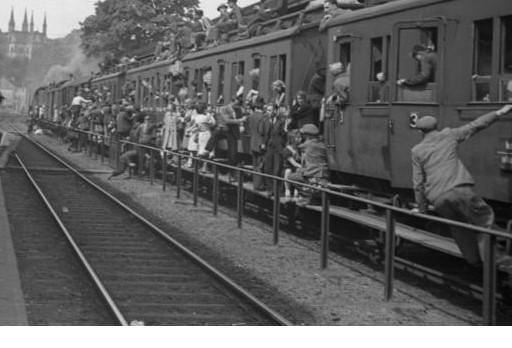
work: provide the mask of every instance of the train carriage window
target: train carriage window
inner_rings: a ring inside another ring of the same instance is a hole
[[[491,81],[493,54],[493,19],[486,19],[484,20],[476,21],[474,24],[474,40],[473,77],[472,100],[479,102],[490,102],[491,98],[490,79]]]
[[[502,51],[503,59],[503,65],[502,69],[503,73],[508,74],[512,74],[512,16],[508,16],[503,18],[502,25],[502,32],[504,37],[503,40],[503,53]]]
[[[389,58],[390,36],[382,37],[375,38],[370,40],[370,65],[369,88],[369,96],[368,101],[372,103],[385,103],[389,102],[389,94],[388,71]]]
[[[437,100],[437,77],[439,68],[437,59],[438,39],[438,28],[429,26],[421,27],[404,27],[399,29],[398,34],[398,66],[397,73],[399,80],[406,80],[402,86],[397,86],[397,90],[396,97],[397,101],[414,102],[433,102]],[[414,55],[413,52],[420,49],[423,53],[423,58],[418,58],[422,55]]]
[[[210,67],[204,67],[202,70],[202,83],[204,87],[204,93],[203,100],[209,104],[211,104],[211,100],[212,80],[212,68]]]
[[[232,63],[231,86],[231,98],[236,97],[239,92],[241,87],[243,87],[244,78],[245,72],[245,62],[243,61],[240,61]]]
[[[280,80],[286,83],[287,56],[285,54],[281,55],[270,56],[270,60],[269,83],[270,81],[269,90],[269,95],[272,95],[272,83],[277,80]]]
[[[225,79],[225,66],[224,62],[220,62],[222,63],[219,63],[219,75],[217,87],[217,104],[223,104],[223,100]]]
[[[254,90],[259,90],[259,86],[261,69],[261,59],[259,56],[254,58],[253,63],[253,68],[250,73],[251,79],[251,88]]]
[[[502,17],[501,36],[502,34],[501,60],[502,64],[501,68],[500,87],[500,101],[508,102],[512,102],[512,16]]]

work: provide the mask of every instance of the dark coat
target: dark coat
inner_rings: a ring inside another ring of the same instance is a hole
[[[288,128],[289,130],[296,129],[300,129],[306,124],[316,124],[317,122],[313,108],[310,104],[306,104],[301,106],[297,104],[292,106],[290,114],[291,122]]]
[[[437,54],[434,52],[430,52],[421,57],[418,63],[418,73],[414,76],[407,78],[403,85],[410,87],[427,85],[425,84],[435,81],[435,77],[437,65]]]
[[[261,153],[261,146],[263,143],[263,138],[260,133],[263,120],[264,116],[262,111],[255,111],[249,115],[247,119],[246,125],[247,131],[251,138],[250,142],[250,146],[251,152],[256,153]]]
[[[282,152],[286,145],[286,133],[284,129],[285,123],[283,119],[277,118],[274,124],[271,123],[271,117],[265,117],[262,122],[260,129],[260,133],[262,137],[263,142],[266,147],[266,151],[273,151]]]

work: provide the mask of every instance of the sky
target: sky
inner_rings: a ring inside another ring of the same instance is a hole
[[[11,7],[14,8],[16,30],[21,30],[25,8],[27,9],[28,15],[28,20],[30,24],[31,10],[34,14],[35,30],[42,31],[42,25],[45,11],[47,16],[48,32],[48,37],[53,38],[63,37],[74,29],[79,29],[79,22],[83,21],[86,17],[94,13],[94,4],[99,0],[1,0],[0,17],[0,28],[2,32],[8,31],[8,25],[10,17]],[[216,8],[220,4],[221,0],[200,0],[200,7],[204,9],[205,13],[208,17],[213,18],[217,16]],[[257,2],[257,0],[239,0],[240,6],[245,6]]]

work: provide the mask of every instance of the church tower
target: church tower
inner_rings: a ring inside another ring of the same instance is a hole
[[[45,12],[44,17],[43,27],[42,29],[43,37],[47,38],[47,23],[46,14]]]
[[[24,19],[23,21],[22,28],[22,32],[28,32],[29,27],[28,27],[27,10],[25,9]]]
[[[11,8],[11,14],[9,24],[9,32],[14,32],[15,30],[15,24],[13,8]]]
[[[30,28],[30,32],[33,33],[34,31],[34,17],[33,10],[31,14]]]

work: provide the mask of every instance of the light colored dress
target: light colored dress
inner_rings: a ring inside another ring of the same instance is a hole
[[[200,155],[204,153],[207,144],[211,136],[211,132],[210,131],[211,127],[215,125],[215,118],[210,114],[198,114],[193,118],[194,122],[191,128],[191,137],[189,143],[188,150],[197,152]]]
[[[175,112],[168,111],[164,116],[163,139],[162,143],[162,147],[164,150],[167,149],[175,151],[179,149],[178,138],[177,125],[178,123],[179,113]]]

